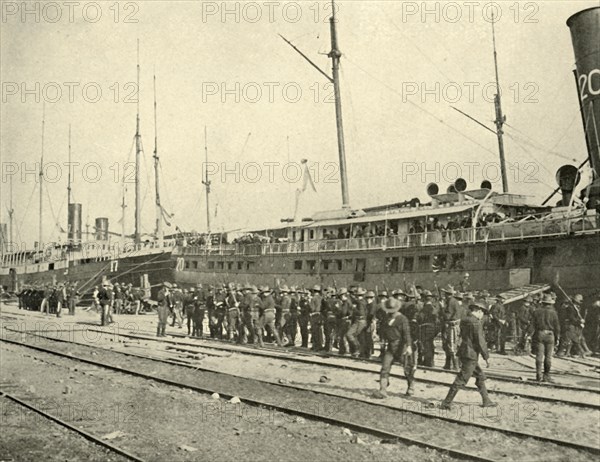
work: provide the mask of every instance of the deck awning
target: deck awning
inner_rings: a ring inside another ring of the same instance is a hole
[[[388,214],[383,213],[375,215],[370,215],[357,218],[328,220],[319,221],[309,224],[306,228],[314,228],[344,226],[354,224],[372,223],[397,220],[403,220],[461,213],[477,207],[480,203],[471,203],[454,206],[430,208],[409,209],[401,212],[397,211]]]

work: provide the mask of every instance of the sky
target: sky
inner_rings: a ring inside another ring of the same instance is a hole
[[[192,1],[82,2],[28,2],[26,12],[21,2],[3,2],[0,26],[0,78],[3,84],[0,117],[0,153],[2,170],[0,222],[8,222],[9,177],[13,177],[14,239],[28,247],[38,240],[39,187],[36,173],[42,153],[42,119],[44,124],[43,242],[64,241],[67,217],[68,136],[71,125],[72,200],[83,205],[83,221],[93,227],[95,217],[108,217],[111,231],[121,232],[122,177],[127,179],[125,227],[131,234],[134,222],[133,148],[138,93],[143,148],[141,168],[142,231],[152,233],[155,224],[153,155],[154,147],[153,78],[156,74],[158,146],[162,205],[172,217],[165,232],[206,230],[206,203],[202,180],[205,167],[211,182],[210,211],[212,231],[268,227],[294,215],[296,193],[303,188],[301,160],[306,158],[316,186],[299,195],[298,217],[307,217],[318,211],[339,209],[341,205],[335,113],[330,82],[278,36],[286,37],[330,76],[329,2],[214,2]],[[456,108],[493,129],[495,85],[491,19],[494,13],[503,112],[506,116],[505,143],[510,192],[526,195],[537,204],[556,187],[555,170],[567,163],[578,165],[587,157],[573,74],[574,59],[567,18],[580,10],[598,5],[597,1],[550,1],[536,2],[451,2],[341,1],[336,3],[337,29],[341,59],[341,90],[350,201],[353,209],[418,198],[427,202],[426,185],[435,181],[443,191],[460,175],[475,189],[486,178],[500,191],[497,136],[452,108]],[[139,93],[136,84],[137,39],[141,66]],[[204,165],[206,143],[209,163]]]

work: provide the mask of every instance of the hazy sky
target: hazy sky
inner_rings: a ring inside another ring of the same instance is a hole
[[[121,175],[134,157],[135,118],[136,40],[140,40],[141,83],[140,88],[141,131],[144,148],[142,170],[143,230],[150,233],[154,226],[152,153],[154,149],[153,72],[157,75],[158,129],[163,204],[183,231],[206,229],[206,204],[201,180],[204,157],[204,129],[207,125],[212,190],[211,209],[214,230],[269,226],[294,213],[294,191],[303,185],[298,176],[300,159],[309,159],[318,193],[307,192],[301,199],[301,216],[341,206],[334,108],[328,81],[279,38],[279,33],[289,39],[330,75],[329,2],[211,2],[191,1],[85,2],[70,6],[69,2],[28,2],[29,12],[24,15],[22,2],[2,2],[1,53],[2,107],[1,111],[2,221],[7,222],[8,182],[6,173],[18,168],[13,180],[16,238],[30,245],[38,238],[38,193],[35,174],[22,174],[24,169],[35,170],[41,154],[42,113],[45,100],[44,160],[48,163],[44,197],[44,241],[65,239],[55,225],[57,219],[66,230],[68,127],[72,124],[72,160],[81,164],[74,167],[73,198],[83,204],[83,218],[109,217],[111,231],[120,232]],[[507,125],[505,138],[511,192],[526,194],[538,203],[554,189],[556,169],[566,163],[579,163],[587,157],[573,76],[574,58],[566,20],[573,13],[598,4],[598,1],[446,2],[338,1],[338,36],[342,56],[341,83],[351,206],[358,208],[419,197],[424,202],[426,184],[436,180],[444,190],[458,173],[476,187],[486,177],[500,190],[496,136],[452,109],[453,105],[491,127],[494,118],[491,13],[501,14],[496,23],[499,70]],[[127,229],[133,230],[134,186],[130,182],[127,194]]]

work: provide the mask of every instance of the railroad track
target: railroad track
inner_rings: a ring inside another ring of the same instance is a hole
[[[37,414],[42,416],[46,419],[81,436],[87,440],[109,451],[114,454],[118,454],[128,460],[136,462],[144,462],[144,460],[133,454],[119,447],[76,426],[72,425],[64,420],[44,411],[35,405],[15,396],[14,395],[3,390],[0,390],[0,397],[7,399],[16,404]]]
[[[326,358],[349,359],[335,355],[330,355],[286,350],[267,347],[257,349],[250,346],[236,345],[222,341],[210,339],[210,344],[205,341],[198,343],[187,341],[173,340],[147,335],[110,332],[95,328],[90,328],[89,331],[134,339],[170,344],[180,348],[186,346],[208,350],[212,350],[254,355],[276,359],[283,359],[300,363],[364,372],[375,372],[359,365],[364,364],[380,366],[380,361],[355,359],[347,361],[343,364],[326,362]],[[486,375],[490,378],[501,382],[512,383],[537,389],[561,389],[576,392],[587,392],[600,394],[600,380],[597,388],[578,387],[558,384],[553,384],[527,381],[486,372]],[[571,405],[587,406],[574,400],[567,401],[550,398],[539,394],[520,394],[521,396],[543,401],[556,402],[565,402]],[[428,371],[455,376],[456,372],[437,368],[423,367],[419,366],[420,370]],[[448,382],[438,381],[419,377],[419,381],[435,384],[448,385]],[[516,393],[508,391],[496,390],[493,393],[512,395]],[[404,378],[404,374],[392,373],[391,377]],[[590,407],[600,408],[600,402]],[[210,354],[204,350],[202,354]],[[316,356],[324,359],[315,359]]]
[[[581,453],[592,454],[600,454],[600,448],[567,440],[563,440],[535,434],[503,428],[499,428],[472,422],[466,422],[442,416],[432,416],[431,413],[405,409],[361,399],[342,397],[336,394],[288,385],[281,385],[247,378],[203,368],[195,364],[184,361],[153,357],[134,353],[111,350],[95,349],[89,345],[48,338],[36,334],[26,333],[28,335],[46,339],[51,343],[59,342],[83,347],[87,350],[98,351],[128,357],[136,361],[144,361],[159,362],[168,365],[201,371],[204,377],[208,374],[227,378],[227,382],[241,381],[260,383],[261,396],[265,394],[265,387],[274,390],[294,390],[294,393],[307,393],[328,400],[337,400],[357,406],[366,406],[370,409],[384,409],[388,412],[393,411],[393,419],[381,421],[385,423],[399,419],[405,420],[407,415],[423,417],[425,422],[443,422],[451,427],[439,430],[445,432],[452,431],[457,433],[457,427],[461,428],[459,435],[465,435],[465,424],[468,428],[468,433],[481,433],[479,441],[485,441],[493,432],[496,442],[499,434],[506,438],[513,440],[500,447],[517,447],[533,440],[558,448],[567,448],[577,451],[576,455]],[[456,449],[430,443],[432,439],[422,439],[418,438],[423,433],[416,433],[413,438],[406,435],[406,426],[402,432],[394,433],[378,427],[381,423],[369,426],[346,420],[337,418],[326,422],[351,428],[365,433],[393,439],[420,446],[447,452],[455,457],[483,460],[491,460],[490,457],[482,457]],[[50,349],[11,340],[2,339],[1,341],[14,344],[83,362],[146,378],[153,379],[176,386],[182,386],[206,393],[218,392],[222,395],[233,396],[222,390],[197,386],[197,378],[192,385],[175,382],[169,377],[157,377],[126,368],[59,352],[54,348]],[[270,407],[286,412],[295,413],[299,410],[283,406],[279,403],[250,396],[240,396],[244,401],[254,405]],[[301,411],[300,415],[310,418],[320,417]],[[443,433],[435,433],[432,438]]]

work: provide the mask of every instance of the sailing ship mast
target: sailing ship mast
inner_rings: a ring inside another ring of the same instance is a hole
[[[10,199],[10,203],[8,212],[9,220],[9,242],[12,247],[13,244],[13,217],[14,213],[13,202],[13,188],[12,175],[9,176]]]
[[[162,208],[160,199],[159,178],[159,160],[157,142],[157,112],[156,89],[156,75],[154,75],[154,123],[155,127],[154,150],[155,187],[156,191],[156,195],[155,199],[156,205],[156,238],[160,246],[162,246],[164,237],[162,223]]]
[[[205,187],[206,201],[206,207],[207,229],[207,233],[210,237],[211,232],[210,219],[210,212],[209,199],[211,182],[208,176],[208,159],[207,136],[207,128],[205,125],[204,129],[205,139],[205,164],[204,168],[205,172],[205,178],[202,182]]]
[[[492,14],[492,19],[493,51],[495,70],[496,88],[497,92],[494,99],[496,119],[494,122],[496,126],[496,133],[498,140],[501,173],[502,179],[503,192],[508,194],[509,190],[506,167],[505,158],[503,136],[503,126],[507,118],[503,114],[501,106],[501,100],[499,80],[497,56],[496,44],[495,37],[494,18]]]
[[[42,214],[43,210],[43,176],[44,154],[44,143],[45,121],[45,103],[43,106],[42,130],[41,141],[41,155],[39,177],[40,188],[39,203],[39,224],[38,250],[41,250],[42,246],[43,224]]]
[[[332,14],[330,20],[331,42],[332,50],[328,55],[332,61],[332,71],[335,101],[339,161],[342,193],[342,208],[350,208],[346,165],[344,137],[342,113],[340,85],[339,78],[339,69],[340,59],[342,55],[338,47],[337,38],[335,12],[335,5],[334,0],[332,0]]]
[[[139,51],[139,38],[137,41],[137,88],[138,92],[137,105],[136,128],[135,140],[136,148],[135,179],[135,227],[134,242],[138,245],[141,241],[141,199],[140,176],[141,165],[140,161],[142,148],[141,144],[140,125],[140,74]]]
[[[71,205],[71,194],[72,190],[71,185],[71,124],[69,124],[69,129],[68,150],[68,160],[69,164],[68,179],[68,185],[67,189],[68,193],[68,202],[67,211],[69,206]]]
[[[332,50],[327,54],[332,61],[332,78],[312,61],[294,45],[288,40],[280,34],[280,37],[332,83],[334,87],[338,149],[342,195],[342,208],[349,209],[350,205],[346,163],[342,111],[339,72],[340,59],[342,55],[338,47],[336,26],[335,7],[335,2],[332,0],[332,15],[330,19],[331,44]]]

